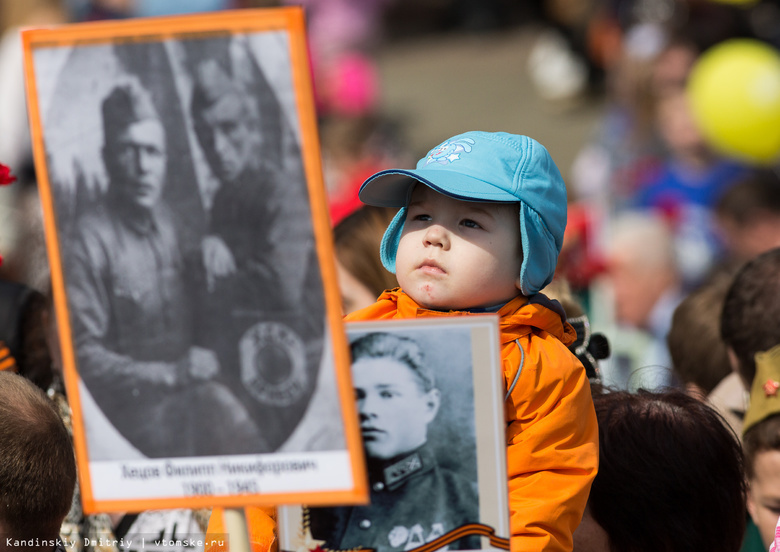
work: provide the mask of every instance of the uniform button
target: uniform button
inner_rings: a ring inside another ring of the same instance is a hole
[[[383,482],[376,482],[373,486],[373,490],[377,491],[381,491],[383,490],[385,486],[384,486]]]
[[[370,528],[372,524],[370,520],[366,519],[363,519],[359,524],[360,528],[364,529],[368,529]]]

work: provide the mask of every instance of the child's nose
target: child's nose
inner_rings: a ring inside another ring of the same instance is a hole
[[[427,228],[424,239],[425,245],[428,246],[441,247],[445,249],[449,248],[449,238],[447,230],[441,225],[437,224],[433,224]]]

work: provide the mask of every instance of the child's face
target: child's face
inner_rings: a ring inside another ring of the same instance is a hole
[[[495,306],[506,302],[518,295],[521,255],[519,217],[517,204],[508,204],[460,201],[439,193],[424,185],[417,185],[412,194],[396,257],[396,273],[399,284],[408,295],[423,307],[438,310],[457,310]]]
[[[756,454],[754,458],[753,472],[754,476],[749,482],[749,489],[747,497],[747,507],[752,519],[758,528],[765,547],[769,547],[774,539],[775,530],[780,514],[780,450],[767,450]]]
[[[352,367],[353,382],[358,408],[365,449],[368,457],[379,459],[389,459],[417,448],[427,441],[427,426],[433,419],[438,411],[439,401],[439,392],[435,389],[425,392],[411,368],[404,363],[390,357],[360,358]]]

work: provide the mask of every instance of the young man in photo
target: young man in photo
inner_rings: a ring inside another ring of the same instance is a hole
[[[311,535],[318,540],[325,540],[325,548],[341,550],[370,547],[382,552],[410,550],[438,538],[463,525],[479,521],[479,502],[474,483],[468,481],[461,475],[440,465],[428,440],[428,427],[436,418],[441,402],[440,390],[436,388],[434,376],[419,344],[411,339],[387,333],[370,333],[356,340],[351,344],[353,385],[359,413],[370,483],[370,505],[361,506],[310,510]],[[449,544],[450,549],[480,548],[479,537],[467,537]]]

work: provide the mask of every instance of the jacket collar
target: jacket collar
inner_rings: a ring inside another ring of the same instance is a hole
[[[567,345],[574,342],[576,338],[576,332],[572,326],[565,321],[565,315],[558,302],[551,300],[542,294],[536,294],[530,298],[520,295],[511,300],[499,309],[496,314],[500,317],[500,331],[502,344],[508,343],[528,334],[534,329],[546,331],[562,341]],[[419,305],[400,288],[386,291],[379,297],[379,301],[390,301],[396,304],[396,318],[408,318],[450,316],[484,316],[484,313],[474,313],[467,311],[440,311],[424,308]]]

